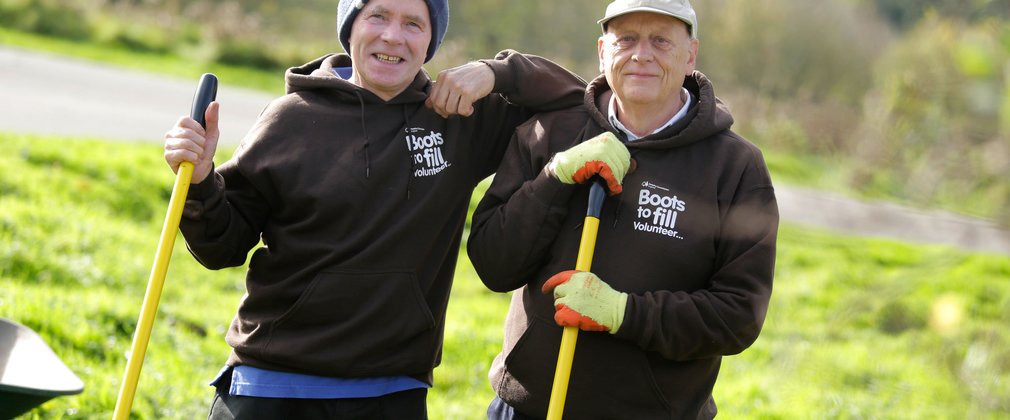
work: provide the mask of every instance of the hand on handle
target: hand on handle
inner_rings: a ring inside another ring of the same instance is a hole
[[[188,162],[194,165],[192,177],[185,182],[194,184],[202,182],[210,173],[213,168],[213,160],[220,135],[218,127],[219,115],[219,106],[214,100],[217,94],[218,80],[213,74],[207,73],[202,76],[193,100],[190,116],[180,118],[176,125],[165,134],[165,159],[175,174],[179,174],[180,165],[184,162]]]
[[[210,173],[213,168],[213,160],[220,135],[218,127],[219,107],[218,102],[212,102],[208,108],[205,116],[207,125],[206,129],[191,117],[181,117],[174,127],[165,133],[165,160],[174,172],[178,173],[179,165],[183,162],[190,162],[194,164],[194,170],[191,183],[196,184],[202,182]]]
[[[562,152],[557,153],[551,161],[548,168],[559,180],[567,184],[584,183],[597,174],[606,181],[609,195],[619,194],[622,190],[621,182],[632,166],[630,154],[625,145],[610,132],[605,132]]]
[[[616,291],[593,273],[574,270],[569,270],[553,275],[543,286],[541,291],[545,294],[553,293],[555,300],[555,320],[558,325],[565,327],[576,327],[585,331],[607,331],[613,334],[617,332],[623,321],[628,298],[626,293]]]

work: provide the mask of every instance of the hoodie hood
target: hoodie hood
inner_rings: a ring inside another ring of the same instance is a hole
[[[285,74],[285,89],[288,94],[311,90],[331,90],[339,97],[349,100],[358,101],[358,96],[365,104],[378,103],[395,104],[424,102],[431,84],[431,78],[422,68],[408,87],[402,92],[388,101],[384,101],[371,92],[337,76],[334,71],[335,68],[352,67],[352,62],[349,55],[342,53],[325,55],[301,66],[289,68]]]
[[[727,106],[716,97],[711,82],[700,72],[696,71],[690,76],[686,77],[683,86],[692,94],[693,102],[688,113],[683,119],[661,131],[626,144],[629,148],[660,149],[684,146],[710,137],[715,134],[730,129],[733,123],[733,118]],[[621,138],[625,137],[619,131],[613,128],[608,119],[608,105],[613,93],[604,75],[601,74],[588,85],[584,100],[585,107],[596,124],[618,134]]]
[[[335,69],[351,67],[353,62],[348,54],[330,54],[314,60],[301,66],[288,69],[285,74],[286,94],[296,94],[315,93],[334,98],[335,101],[356,104],[360,112],[359,118],[362,130],[361,147],[362,145],[365,170],[364,177],[369,179],[371,168],[371,141],[366,115],[369,109],[383,109],[388,111],[390,105],[399,105],[391,108],[399,108],[403,126],[407,124],[413,111],[422,106],[427,97],[427,93],[431,85],[431,79],[423,69],[419,71],[411,83],[396,96],[386,101],[364,88],[342,78],[336,74]],[[405,194],[409,198],[413,176],[409,176]],[[413,169],[413,161],[407,161],[412,173]]]

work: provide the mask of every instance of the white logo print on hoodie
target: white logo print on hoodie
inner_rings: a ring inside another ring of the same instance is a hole
[[[643,182],[638,195],[638,205],[636,213],[636,220],[633,224],[634,230],[665,235],[678,239],[684,239],[676,229],[677,218],[680,213],[686,211],[686,202],[681,200],[675,195],[670,195],[669,189],[649,182]]]
[[[445,140],[442,134],[433,130],[429,130],[419,127],[405,129],[406,133],[405,140],[415,169],[414,170],[413,176],[418,177],[425,177],[435,175],[452,165],[444,157],[442,151],[442,146]]]

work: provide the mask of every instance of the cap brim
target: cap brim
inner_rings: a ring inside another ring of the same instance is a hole
[[[692,36],[694,33],[694,29],[691,22],[683,17],[655,8],[646,6],[638,6],[620,12],[610,16],[607,16],[599,20],[598,23],[605,32],[606,23],[617,17],[637,12],[648,12],[660,14],[672,17],[682,21],[688,26]]]

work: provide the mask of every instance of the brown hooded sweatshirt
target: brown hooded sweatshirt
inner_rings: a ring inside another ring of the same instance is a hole
[[[604,201],[591,271],[615,289],[630,294],[624,319],[616,334],[581,331],[578,338],[564,412],[566,419],[679,419],[712,418],[717,412],[711,395],[723,355],[738,354],[754,342],[760,331],[771,295],[778,216],[772,184],[760,150],[730,130],[732,116],[716,97],[711,83],[697,71],[684,84],[696,100],[685,117],[660,132],[626,144],[638,167],[623,180],[623,193]],[[540,417],[546,414],[563,329],[554,322],[554,298],[539,291],[546,280],[557,272],[574,269],[586,210],[588,186],[563,184],[543,170],[553,155],[612,128],[605,114],[612,93],[603,75],[590,84],[583,107],[536,116],[518,129],[491,186],[475,212],[468,247],[469,256],[484,283],[494,291],[515,290],[507,319],[503,349],[494,362],[489,376],[494,389],[503,400],[525,414]]]
[[[582,102],[585,81],[546,59],[505,51],[487,62],[496,75],[495,93],[476,102],[474,116],[443,118],[423,105],[432,81],[422,70],[406,90],[388,101],[336,76],[333,69],[352,65],[347,54],[326,56],[286,72],[287,94],[269,104],[230,160],[220,166],[208,180],[191,187],[181,228],[190,251],[205,266],[212,269],[242,265],[251,249],[263,242],[251,255],[246,278],[247,290],[225,339],[234,348],[228,364],[246,364],[267,369],[334,377],[412,375],[426,380],[440,361],[446,307],[472,188],[495,169],[507,145],[510,133],[534,112],[572,107]]]

